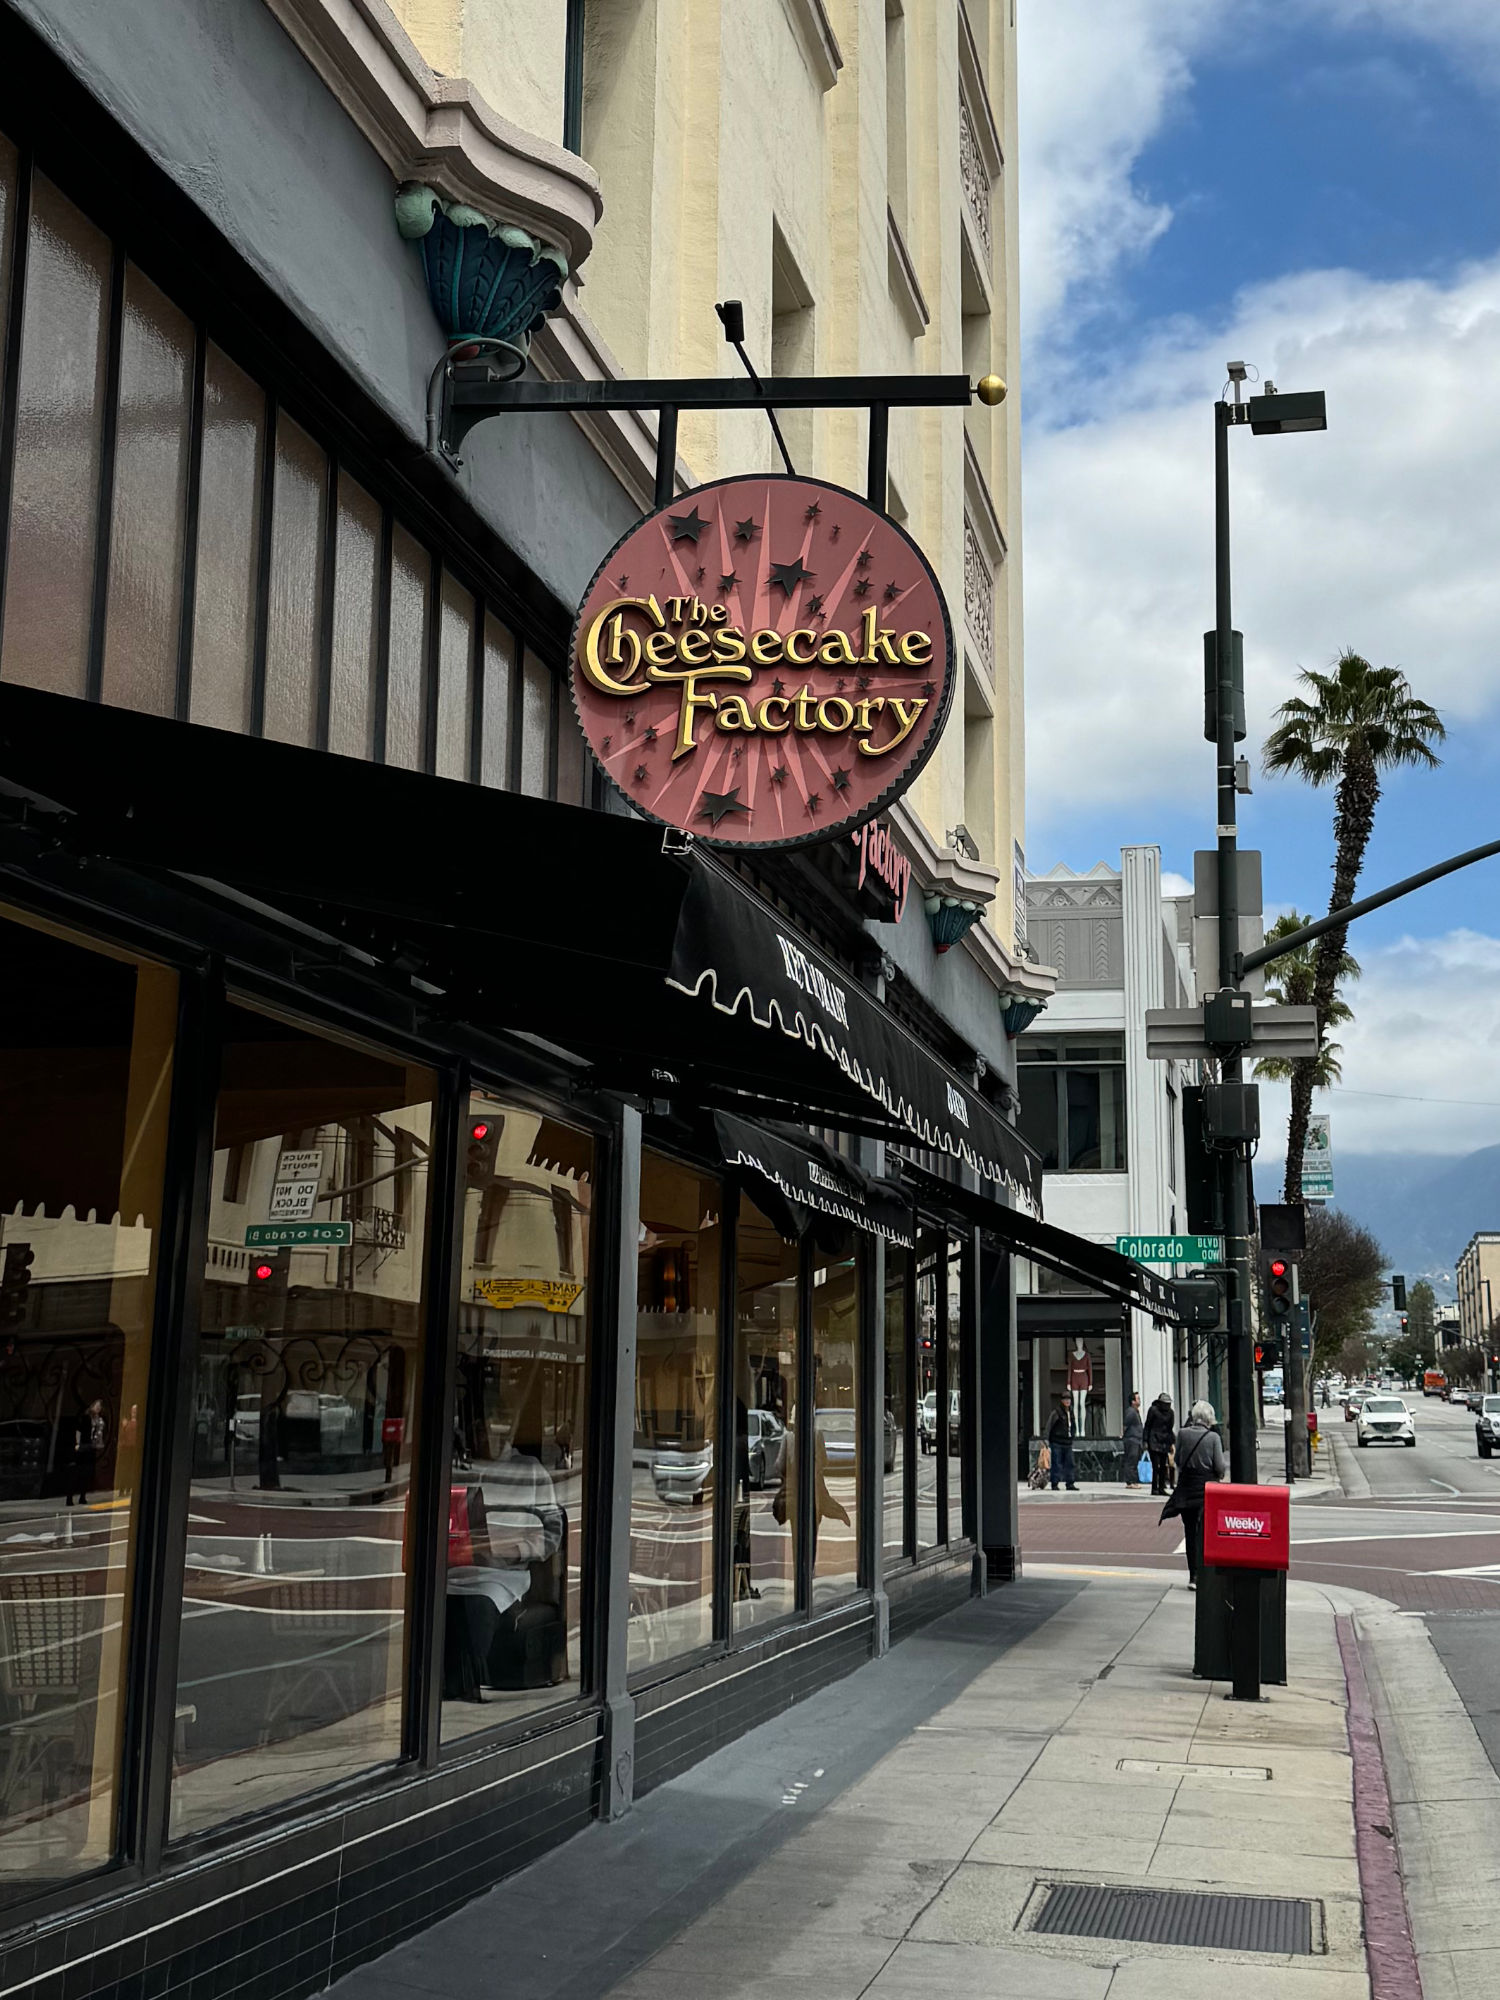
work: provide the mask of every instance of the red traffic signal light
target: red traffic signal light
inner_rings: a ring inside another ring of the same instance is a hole
[[[1286,1262],[1280,1260],[1273,1260],[1269,1266],[1271,1275],[1274,1279],[1285,1278],[1287,1268]]]
[[[275,1266],[269,1263],[261,1262],[254,1267],[252,1275],[256,1281],[264,1283],[272,1279],[275,1275]]]
[[[466,1136],[465,1179],[468,1186],[478,1188],[488,1187],[494,1179],[496,1159],[504,1121],[499,1116],[471,1115]]]

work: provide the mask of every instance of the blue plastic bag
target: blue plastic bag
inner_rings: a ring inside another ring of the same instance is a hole
[[[1143,1452],[1138,1464],[1137,1478],[1139,1483],[1149,1486],[1151,1484],[1153,1475],[1150,1454]]]

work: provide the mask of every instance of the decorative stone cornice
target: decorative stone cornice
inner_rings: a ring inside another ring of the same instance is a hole
[[[392,172],[395,182],[426,184],[444,201],[476,210],[488,223],[510,225],[561,251],[574,272],[588,256],[603,204],[597,178],[585,161],[496,113],[466,79],[439,77],[429,66],[384,0],[265,0],[268,7]]]

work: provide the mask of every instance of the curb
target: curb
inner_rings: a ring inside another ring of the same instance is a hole
[[[1422,1988],[1405,1896],[1381,1745],[1352,1616],[1344,1613],[1336,1618],[1336,1632],[1348,1696],[1347,1727],[1353,1765],[1357,1859],[1364,1915],[1365,1945],[1372,2000],[1422,2000]]]

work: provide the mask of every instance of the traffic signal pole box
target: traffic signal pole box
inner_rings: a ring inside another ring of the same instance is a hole
[[[1195,1673],[1204,1678],[1230,1679],[1233,1699],[1259,1700],[1262,1682],[1285,1685],[1285,1589],[1290,1547],[1290,1487],[1211,1482],[1206,1488],[1203,1521],[1203,1564],[1198,1592],[1195,1640]]]

